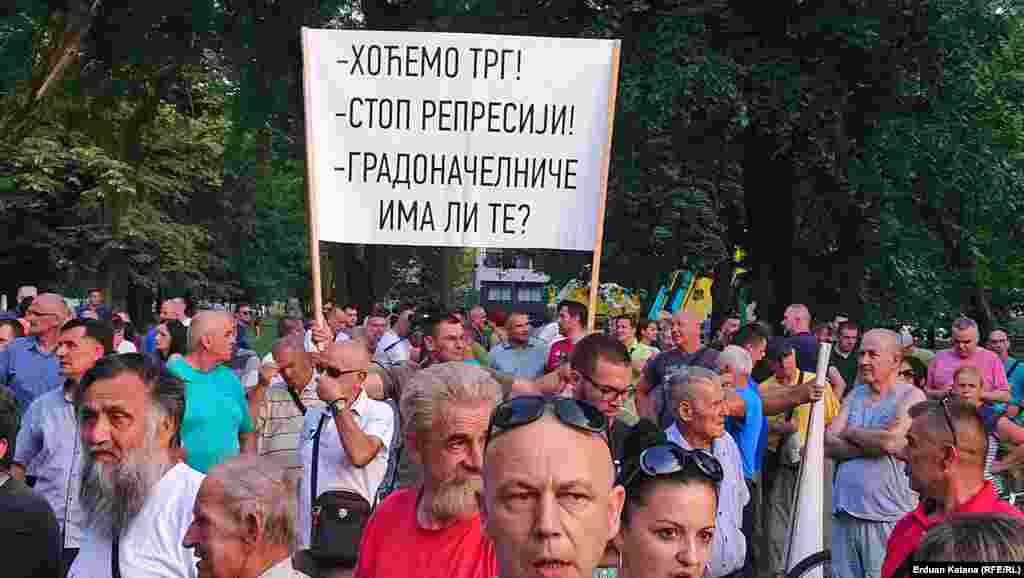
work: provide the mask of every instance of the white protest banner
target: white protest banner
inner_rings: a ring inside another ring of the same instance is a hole
[[[542,248],[592,251],[599,245],[603,223],[611,122],[618,68],[618,41],[485,35],[302,29],[305,72],[308,176],[310,182],[311,232],[319,240],[347,243],[510,248]]]

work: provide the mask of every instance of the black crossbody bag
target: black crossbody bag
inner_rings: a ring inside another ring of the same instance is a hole
[[[312,520],[310,554],[317,562],[348,566],[354,566],[357,560],[361,539],[373,509],[372,505],[359,493],[347,490],[327,491],[317,497],[317,482],[320,434],[328,415],[324,414],[320,419],[313,440],[311,487]]]

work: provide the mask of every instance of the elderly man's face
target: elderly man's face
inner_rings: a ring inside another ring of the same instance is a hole
[[[865,384],[874,384],[890,380],[899,369],[900,363],[893,351],[894,344],[887,342],[883,335],[869,330],[864,337],[861,344],[859,356],[859,367],[861,379]]]
[[[624,496],[622,488],[613,486],[613,468],[609,448],[600,437],[570,429],[548,415],[535,422],[503,433],[492,440],[487,454],[482,513],[485,530],[494,541],[501,575],[518,577],[537,576],[565,578],[589,578],[602,557],[608,542],[617,533]]]
[[[302,378],[309,379],[311,367],[311,361],[308,353],[290,350],[279,350],[273,352],[274,361],[278,368],[279,373],[287,384],[300,391],[306,386]]]
[[[952,332],[953,343],[953,347],[957,355],[962,359],[966,359],[972,356],[977,349],[979,336],[977,328],[972,327],[964,330],[958,330],[954,329]]]
[[[121,464],[132,450],[143,448],[146,444],[146,423],[150,408],[149,394],[146,386],[135,374],[123,373],[112,378],[98,380],[92,384],[84,394],[80,414],[80,432],[89,456],[96,462],[106,464]],[[161,447],[169,447],[170,433],[161,438]]]
[[[36,336],[45,334],[58,328],[62,325],[65,320],[66,310],[64,304],[55,299],[48,298],[45,294],[34,299],[25,316],[29,323],[29,335]]]
[[[223,483],[214,477],[207,477],[202,483],[193,508],[193,517],[183,541],[184,547],[194,549],[194,553],[200,560],[197,566],[200,578],[232,578],[242,575],[251,547],[246,541],[243,527],[235,520],[225,506],[226,499]]]
[[[481,473],[484,447],[490,415],[494,408],[492,403],[455,404],[448,402],[439,402],[434,427],[427,434],[414,434],[412,446],[424,468],[425,484],[434,494],[433,502],[430,506],[431,512],[440,519],[462,518],[477,511],[477,496],[482,486]]]
[[[716,439],[724,434],[726,411],[725,392],[721,385],[708,380],[700,380],[693,386],[695,391],[694,399],[688,402],[690,408],[680,408],[680,414],[688,430],[695,435],[705,439]]]
[[[208,335],[208,339],[207,350],[211,357],[217,361],[224,363],[230,361],[234,353],[236,340],[237,336],[235,324],[225,319],[219,322],[213,327]]]

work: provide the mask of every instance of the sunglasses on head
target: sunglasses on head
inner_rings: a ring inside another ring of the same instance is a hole
[[[605,441],[610,444],[607,434],[608,420],[606,415],[589,403],[573,399],[543,396],[521,396],[506,401],[498,405],[492,413],[485,442],[485,448],[496,434],[532,423],[544,415],[547,408],[551,407],[556,418],[565,425],[591,433],[600,434]]]
[[[367,371],[362,369],[342,370],[332,366],[324,364],[318,364],[317,368],[319,372],[333,379],[337,379],[345,375],[361,373],[365,373]]]
[[[720,483],[724,477],[723,467],[717,458],[704,450],[687,450],[673,443],[668,443],[647,448],[640,455],[639,464],[627,475],[623,478],[620,485],[628,487],[641,472],[649,477],[669,475],[682,471],[690,464],[694,464],[700,473],[716,484]]]

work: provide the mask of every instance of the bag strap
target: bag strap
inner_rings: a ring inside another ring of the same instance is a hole
[[[120,532],[119,530],[115,530],[112,540],[111,559],[111,564],[112,578],[121,578],[119,559],[119,536]]]
[[[325,413],[321,415],[317,428],[313,437],[312,471],[311,476],[311,496],[310,507],[315,503],[317,496],[316,490],[317,484],[319,449],[319,442],[322,429],[328,415]]]
[[[1021,360],[1017,359],[1019,360],[1015,360],[1015,362],[1007,372],[1006,375],[1007,378],[1011,377],[1021,362]]]
[[[298,394],[286,383],[285,386],[291,398],[295,405],[302,415],[306,414],[307,409],[301,400]]]
[[[393,343],[387,347],[382,351],[382,353],[386,353],[396,346],[400,344],[401,343],[408,338],[404,337],[399,337],[398,340]]]

